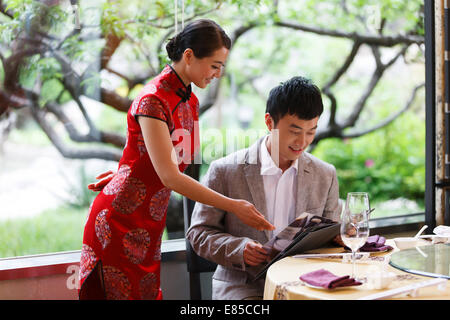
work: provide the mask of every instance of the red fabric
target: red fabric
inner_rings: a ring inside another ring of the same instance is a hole
[[[167,65],[159,75],[148,83],[132,103],[127,116],[127,141],[115,176],[92,203],[84,231],[80,268],[80,298],[83,290],[90,290],[89,281],[84,282],[94,268],[101,260],[106,299],[162,299],[160,284],[161,239],[165,225],[168,204],[171,191],[162,184],[149,158],[139,124],[136,116],[152,117],[165,122],[172,136],[173,144],[179,155],[179,169],[183,172],[194,156],[194,151],[198,151],[198,100],[190,90],[190,86],[186,88],[171,66]]]

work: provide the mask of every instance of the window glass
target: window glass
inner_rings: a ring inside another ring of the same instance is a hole
[[[192,19],[207,18],[217,21],[234,40],[222,79],[204,90],[193,87],[201,106],[200,129],[203,156],[198,178],[203,177],[211,161],[252,144],[268,132],[264,122],[265,106],[270,89],[293,76],[306,76],[321,88],[325,109],[320,119],[315,141],[309,152],[336,167],[342,200],[349,191],[368,191],[374,210],[373,218],[424,212],[425,149],[423,1],[320,1],[295,1],[186,1],[184,11],[178,6],[178,30]],[[173,1],[79,1],[75,8],[66,0],[6,0],[0,3],[0,257],[5,257],[80,249],[84,226],[90,205],[96,194],[85,187],[99,174],[108,170],[116,171],[126,138],[126,112],[142,86],[159,73],[168,61],[165,46],[167,39],[174,35]],[[184,237],[182,197],[174,193],[171,197],[163,240]]]

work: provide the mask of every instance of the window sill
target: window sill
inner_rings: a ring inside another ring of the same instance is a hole
[[[411,214],[380,218],[376,218],[369,221],[370,229],[372,234],[385,234],[417,230],[418,231],[425,221],[425,213],[414,213],[416,214]],[[431,231],[430,229],[426,231]]]
[[[39,277],[57,274],[64,274],[70,272],[74,272],[67,269],[71,266],[75,266],[78,267],[80,259],[81,252],[79,249],[74,251],[70,251],[33,255],[5,258],[0,258],[0,281],[5,280],[11,280],[25,278]],[[167,240],[162,242],[161,251],[163,259],[173,253],[184,252],[186,248],[185,243],[185,238],[181,239]]]

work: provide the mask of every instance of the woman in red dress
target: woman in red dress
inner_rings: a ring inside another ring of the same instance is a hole
[[[147,84],[133,102],[127,114],[127,140],[117,172],[92,203],[84,231],[80,265],[80,299],[162,299],[160,284],[161,237],[163,233],[171,189],[191,199],[234,213],[245,223],[259,229],[273,229],[272,225],[247,201],[228,198],[204,186],[195,180],[182,173],[198,150],[198,122],[199,102],[191,90],[191,82],[204,89],[212,79],[220,76],[231,46],[231,41],[219,25],[210,20],[198,20],[190,24],[167,44],[166,49],[173,64],[165,67],[162,72]]]

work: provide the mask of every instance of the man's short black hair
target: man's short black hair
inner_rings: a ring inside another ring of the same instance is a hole
[[[321,115],[323,111],[323,106],[320,89],[309,80],[300,76],[292,78],[285,82],[283,82],[279,85],[271,90],[266,105],[266,113],[269,113],[276,125],[280,119],[287,114],[294,115],[303,120],[311,120]]]

